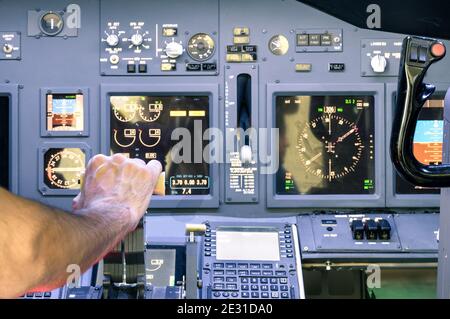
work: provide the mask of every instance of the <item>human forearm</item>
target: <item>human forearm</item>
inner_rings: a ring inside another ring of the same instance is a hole
[[[3,196],[1,195],[5,209],[2,213],[2,248],[0,252],[0,259],[2,263],[0,297],[14,297],[30,290],[47,290],[60,286],[65,283],[68,275],[66,271],[68,265],[77,264],[83,272],[101,258],[128,232],[133,228],[129,219],[129,214],[126,207],[115,207],[111,205],[106,206],[100,202],[94,207],[88,207],[76,212],[78,214],[71,214],[26,200],[20,199],[12,195]],[[107,206],[109,211],[104,211]]]

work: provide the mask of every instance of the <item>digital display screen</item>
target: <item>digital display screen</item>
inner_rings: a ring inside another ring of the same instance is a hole
[[[83,99],[83,94],[47,94],[47,131],[83,131],[84,127],[84,118],[83,114],[84,110]]]
[[[81,180],[85,170],[86,156],[84,151],[79,148],[51,148],[44,153],[44,184],[50,189],[67,189],[76,190],[81,188]]]
[[[279,167],[276,177],[276,193],[282,195],[296,195],[375,194],[375,159],[374,96],[344,95],[310,96],[305,95],[283,96],[276,96],[276,126],[279,130]]]
[[[279,237],[277,229],[254,227],[256,228],[232,227],[218,227],[216,233],[216,258],[219,260],[239,260],[262,261],[280,261],[280,250]]]
[[[0,96],[0,109],[2,116],[0,116],[0,187],[9,188],[9,134],[9,98],[4,96]]]
[[[426,101],[419,115],[416,127],[413,143],[413,151],[416,158],[420,163],[427,165],[438,165],[442,163],[443,131],[443,119],[444,101],[443,97],[436,96],[431,99]],[[427,188],[414,185],[405,180],[395,172],[396,178],[395,186],[397,194],[439,194],[440,190],[437,188]]]
[[[110,96],[110,128],[111,154],[121,153],[131,158],[140,158],[146,162],[155,159],[162,163],[163,171],[153,193],[156,195],[210,195],[210,171],[208,156],[204,151],[209,142],[208,138],[204,138],[205,131],[209,128],[209,96]]]

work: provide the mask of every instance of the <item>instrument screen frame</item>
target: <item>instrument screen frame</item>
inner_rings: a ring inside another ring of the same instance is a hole
[[[209,110],[209,128],[219,128],[219,122],[218,118],[219,110],[219,89],[217,84],[200,84],[192,85],[190,84],[142,85],[101,84],[101,138],[100,149],[102,154],[110,155],[110,96],[136,95],[151,96],[208,96],[210,101]],[[219,208],[219,163],[211,163],[209,171],[211,184],[210,187],[210,194],[206,195],[175,195],[153,196],[149,208]],[[214,140],[212,143],[220,142]]]
[[[86,87],[45,87],[40,89],[40,129],[41,137],[89,137],[89,115],[91,112],[89,102],[89,89]],[[82,118],[83,122],[83,130],[49,130],[47,127],[47,110],[47,95],[82,95],[83,99],[83,106],[82,104],[83,112]]]
[[[401,207],[416,207],[439,208],[440,204],[440,194],[400,194],[396,192],[396,174],[394,166],[390,160],[386,160],[386,207],[398,208]],[[386,152],[389,152],[389,146],[393,120],[396,104],[395,102],[397,90],[397,83],[390,83],[386,85],[386,141]],[[441,82],[439,83],[434,83],[436,90],[432,97],[437,95],[440,96],[445,96],[446,91],[450,87],[450,83],[445,83]],[[444,132],[445,130],[445,118],[444,120]]]
[[[79,149],[84,152],[85,158],[85,170],[88,163],[92,156],[92,150],[89,145],[85,143],[75,142],[45,142],[39,145],[38,151],[39,155],[38,166],[38,185],[40,193],[44,196],[71,196],[78,195],[81,189],[54,189],[48,187],[44,180],[44,174],[46,166],[45,160],[44,158],[46,153],[51,149]]]
[[[385,166],[384,161],[385,155],[384,120],[384,84],[363,84],[359,83],[351,84],[339,84],[325,83],[323,84],[269,84],[267,87],[267,127],[276,128],[276,100],[277,96],[291,95],[308,95],[315,96],[338,95],[359,96],[370,95],[374,96],[374,108],[375,166],[375,192],[372,194],[352,194],[338,195],[334,194],[326,195],[284,195],[276,194],[276,174],[267,175],[267,206],[270,208],[303,208],[308,207],[313,208],[336,208],[343,207],[352,208],[375,207],[384,207],[385,203],[385,185],[384,181],[385,171]],[[269,154],[273,153],[278,141],[272,140],[269,146]]]
[[[9,117],[8,121],[9,125],[9,146],[8,155],[9,177],[8,185],[10,191],[17,194],[18,193],[19,171],[19,106],[18,102],[19,94],[19,85],[13,84],[0,84],[0,96],[9,98],[8,108],[9,106]]]

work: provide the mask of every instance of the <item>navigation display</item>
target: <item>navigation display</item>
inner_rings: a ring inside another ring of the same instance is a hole
[[[420,163],[427,165],[438,165],[442,163],[443,131],[443,118],[444,102],[443,97],[434,97],[427,101],[426,101],[419,115],[413,142],[413,151],[416,158]],[[405,180],[396,173],[396,194],[439,194],[441,190],[434,188],[426,188],[414,185]]]
[[[279,130],[279,143],[280,165],[276,178],[276,193],[281,195],[352,194],[375,194],[375,167],[374,96],[338,95],[316,96],[299,95],[301,96],[276,96],[276,126]]]
[[[159,195],[205,195],[210,194],[210,168],[202,151],[209,142],[203,135],[209,127],[209,96],[110,96],[110,148],[111,154],[122,153],[131,158],[139,158],[147,162],[153,159],[159,160],[164,168],[156,187],[154,194]],[[171,137],[176,129],[178,129],[175,135],[175,140]]]

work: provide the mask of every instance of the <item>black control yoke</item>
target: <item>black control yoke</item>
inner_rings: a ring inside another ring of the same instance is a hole
[[[399,174],[408,181],[416,185],[424,187],[450,187],[450,165],[446,164],[438,165],[425,165],[419,162],[415,157],[413,153],[413,142],[416,125],[419,114],[426,100],[428,100],[435,90],[435,86],[430,84],[426,84],[422,82],[425,75],[430,65],[442,59],[445,55],[446,49],[443,43],[434,39],[414,37],[406,37],[403,42],[398,84],[395,115],[392,130],[390,148],[392,161]]]

